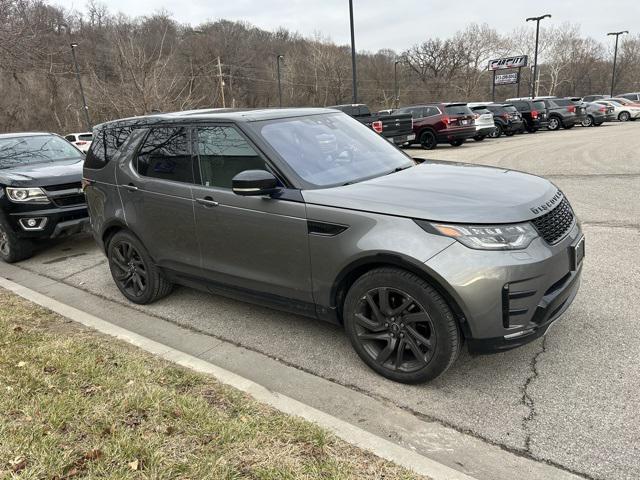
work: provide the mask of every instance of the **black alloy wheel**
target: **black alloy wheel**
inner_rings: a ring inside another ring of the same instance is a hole
[[[113,248],[111,261],[113,276],[120,289],[126,292],[133,297],[142,297],[148,287],[148,276],[146,267],[139,253],[133,245],[126,241],[119,241]]]
[[[346,331],[354,348],[362,360],[376,372],[392,380],[405,383],[418,383],[434,379],[450,367],[459,354],[461,341],[457,323],[449,306],[431,285],[413,273],[390,267],[382,267],[366,273],[353,284],[346,296],[342,314]]]
[[[173,286],[171,282],[167,280],[162,270],[155,265],[140,240],[129,231],[124,230],[116,233],[107,243],[107,255],[112,276],[118,288],[125,297],[136,304],[146,304],[151,303],[167,295],[171,291]]]
[[[428,364],[433,354],[436,344],[431,318],[417,301],[407,293],[391,287],[380,287],[369,291],[361,298],[355,318],[357,335],[367,353],[380,365],[391,370],[409,373],[420,370]]]
[[[430,130],[425,130],[420,136],[420,143],[423,148],[429,150],[436,148],[437,144],[437,140],[434,132]]]

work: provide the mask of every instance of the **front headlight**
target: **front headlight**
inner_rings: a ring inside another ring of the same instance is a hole
[[[45,193],[42,189],[37,187],[25,188],[6,187],[6,192],[8,197],[12,202],[23,203],[49,203],[49,200]]]
[[[538,237],[538,234],[534,227],[528,222],[515,224],[503,225],[470,225],[433,223],[421,221],[416,222],[425,230],[452,238],[466,246],[473,249],[488,250],[515,250],[527,248],[534,239]]]

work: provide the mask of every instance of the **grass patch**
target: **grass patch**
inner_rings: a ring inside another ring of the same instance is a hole
[[[49,479],[94,478],[125,479],[203,479],[410,479],[418,477],[395,465],[349,445],[309,422],[282,414],[211,378],[174,365],[118,341],[88,330],[53,313],[0,289],[0,478]]]

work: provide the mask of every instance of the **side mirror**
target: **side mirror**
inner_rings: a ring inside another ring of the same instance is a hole
[[[245,196],[254,196],[269,195],[275,193],[278,189],[278,181],[274,175],[267,171],[263,170],[247,170],[237,174],[232,180],[232,189],[235,194]]]

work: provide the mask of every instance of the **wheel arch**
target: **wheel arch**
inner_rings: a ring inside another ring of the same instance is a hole
[[[409,271],[428,283],[441,295],[451,309],[464,337],[469,338],[471,335],[461,303],[453,291],[446,287],[446,282],[435,272],[422,263],[417,262],[398,254],[390,253],[379,253],[367,256],[354,261],[345,267],[337,276],[331,291],[331,298],[336,311],[337,321],[343,325],[342,314],[344,300],[349,289],[357,279],[366,273],[376,268],[391,267]]]

